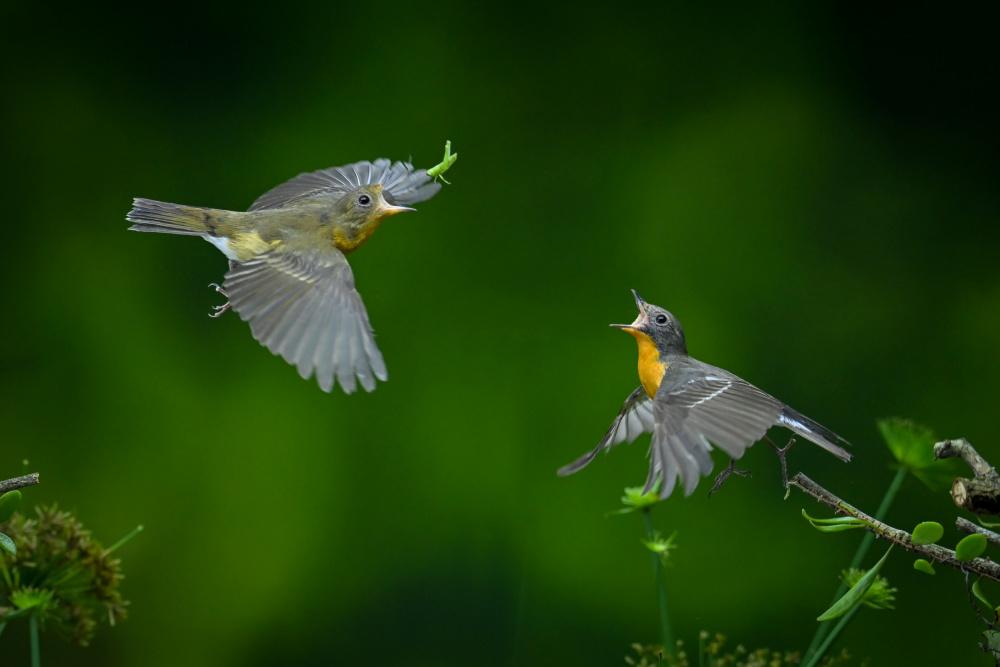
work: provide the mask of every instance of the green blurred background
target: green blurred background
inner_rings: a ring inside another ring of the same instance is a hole
[[[110,9],[13,1],[0,8],[4,76],[0,110],[5,225],[0,369],[1,477],[19,475],[24,457],[44,480],[24,498],[73,509],[106,545],[143,522],[146,532],[122,549],[131,617],[83,650],[43,637],[43,664],[267,666],[404,662],[410,665],[617,665],[632,642],[658,641],[657,603],[639,516],[609,517],[625,487],[645,480],[647,437],[562,480],[554,471],[594,446],[637,381],[634,340],[606,325],[635,318],[630,288],[679,316],[693,355],[742,375],[852,441],[855,459],[847,466],[811,445],[794,448],[789,465],[872,512],[893,475],[874,422],[887,415],[911,416],[945,437],[968,437],[994,464],[1000,310],[997,50],[991,21],[955,7],[890,9],[842,3],[658,4],[431,3],[151,4]],[[393,218],[351,261],[391,376],[374,394],[325,394],[259,345],[238,317],[208,318],[227,262],[215,248],[196,239],[127,233],[124,217],[134,196],[238,210],[297,173],[380,156],[433,166],[447,138],[461,156],[444,191],[413,214]],[[783,502],[777,458],[764,446],[743,458],[755,477],[734,480],[709,501],[705,482],[690,499],[677,494],[654,512],[658,529],[680,535],[668,581],[677,634],[692,646],[699,630],[722,631],[736,644],[803,650],[861,535],[821,535],[802,522],[799,509],[823,510],[797,492]],[[875,664],[988,663],[975,647],[980,632],[958,573],[915,574],[910,556],[897,552],[883,570],[899,589],[897,611],[861,611],[842,643]],[[957,540],[950,500],[910,480],[888,521],[905,529],[926,518],[945,523],[947,544]],[[12,623],[0,640],[13,665],[26,654],[26,630]]]

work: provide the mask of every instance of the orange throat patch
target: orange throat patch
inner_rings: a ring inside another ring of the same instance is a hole
[[[652,399],[655,395],[668,365],[660,360],[660,354],[651,338],[643,332],[633,329],[625,329],[636,338],[638,345],[638,372],[641,383],[647,394]]]

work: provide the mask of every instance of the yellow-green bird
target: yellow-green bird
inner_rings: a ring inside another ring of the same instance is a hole
[[[371,325],[346,256],[362,245],[386,218],[400,212],[416,210],[408,206],[432,198],[441,188],[425,170],[415,170],[411,164],[382,158],[372,162],[364,161],[300,175],[260,196],[245,213],[136,198],[127,217],[131,230],[201,236],[221,250],[230,259],[230,270],[225,274],[223,286],[215,288],[228,297],[228,303],[216,308],[218,315],[231,307],[251,327],[252,334],[261,344],[296,367],[305,380],[315,373],[320,388],[330,393],[336,379],[346,393],[353,393],[358,381],[365,390],[373,391],[377,380],[387,381],[386,365],[375,342]]]

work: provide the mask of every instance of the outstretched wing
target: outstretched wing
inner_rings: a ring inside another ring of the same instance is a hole
[[[236,266],[226,274],[224,288],[232,307],[250,326],[254,337],[271,351],[297,367],[301,376],[306,380],[315,372],[318,384],[324,391],[331,392],[335,378],[347,394],[356,390],[356,378],[367,391],[375,389],[376,379],[387,380],[385,363],[376,345],[364,304],[355,288],[353,274],[343,253],[331,246],[324,249],[271,250]]]
[[[389,203],[395,205],[408,205],[430,199],[440,190],[441,184],[431,182],[425,170],[415,170],[411,164],[380,158],[374,162],[364,161],[342,166],[301,174],[263,194],[250,207],[250,211],[282,208],[292,203],[319,196],[340,197],[365,184],[383,183],[383,195]]]
[[[602,449],[609,449],[622,442],[630,443],[643,433],[652,432],[654,428],[653,404],[642,386],[638,386],[624,403],[619,413],[602,439],[595,449],[557,471],[557,475],[564,476],[574,473],[589,464]]]
[[[673,388],[661,387],[653,403],[655,426],[651,446],[650,471],[644,491],[650,491],[659,477],[661,481],[660,498],[669,496],[679,478],[683,483],[686,495],[691,495],[701,477],[712,472],[710,453],[713,443],[733,458],[740,458],[747,448],[763,437],[769,428],[777,422],[784,406],[780,401],[738,378],[710,375],[688,380]]]

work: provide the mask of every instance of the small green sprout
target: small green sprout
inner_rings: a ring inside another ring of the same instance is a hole
[[[675,532],[665,539],[661,535],[658,531],[653,533],[652,539],[641,539],[642,544],[659,557],[662,564],[666,566],[671,551],[677,548],[675,541],[678,532]]]

